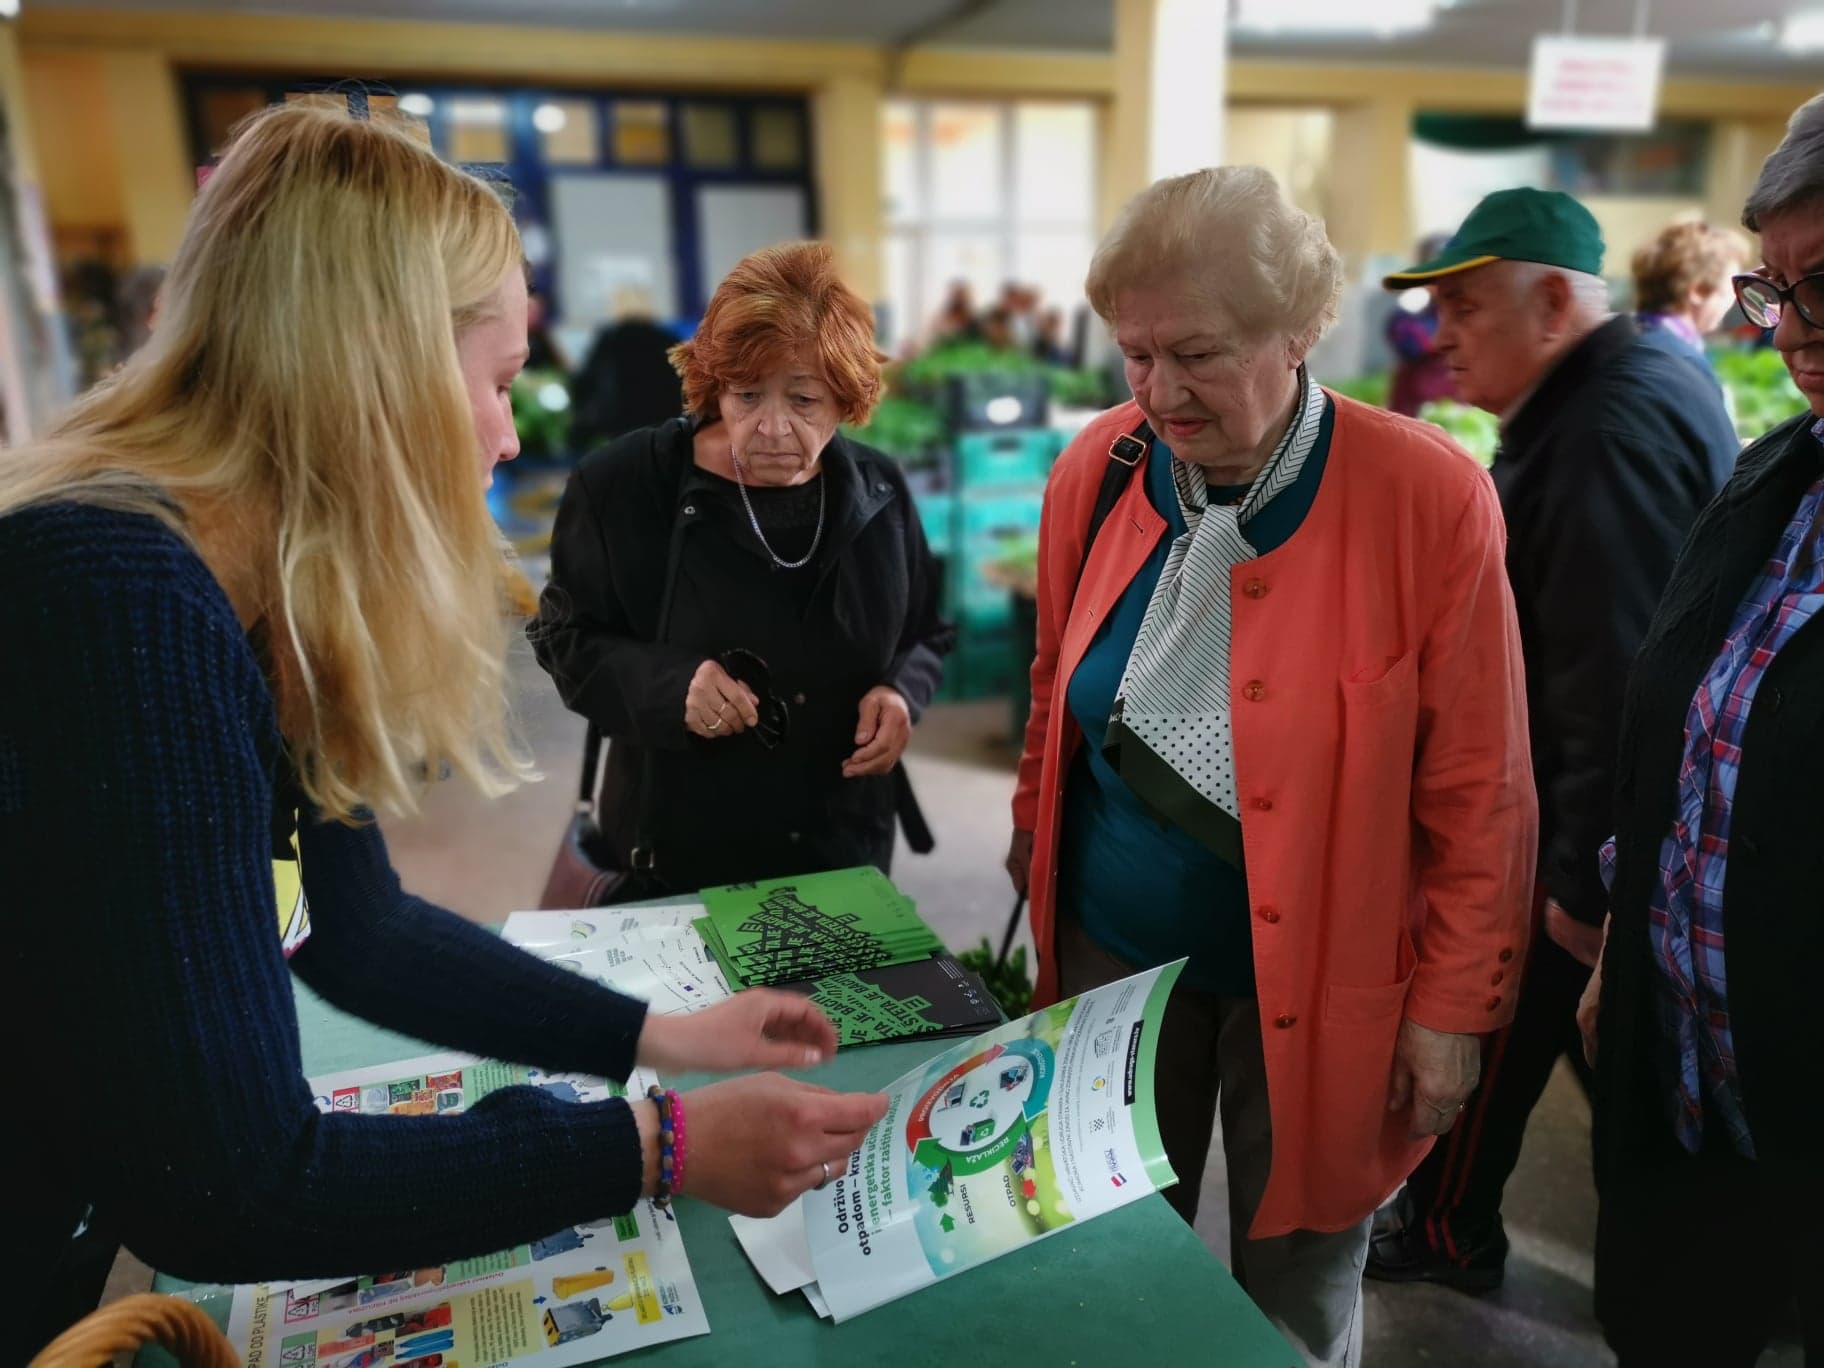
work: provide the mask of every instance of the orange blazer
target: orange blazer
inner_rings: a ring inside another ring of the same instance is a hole
[[[1538,835],[1520,643],[1504,562],[1505,526],[1489,476],[1437,429],[1334,395],[1333,443],[1312,509],[1284,545],[1232,570],[1231,708],[1273,1140],[1272,1172],[1249,1236],[1343,1229],[1363,1219],[1404,1180],[1432,1143],[1408,1137],[1408,1113],[1386,1110],[1396,1036],[1404,1018],[1445,1033],[1485,1033],[1511,1021],[1528,934]],[[1063,786],[1082,736],[1065,703],[1067,684],[1096,633],[1167,527],[1135,478],[1101,530],[1079,585],[1075,581],[1110,442],[1142,421],[1131,401],[1095,419],[1059,458],[1047,489],[1040,536],[1037,655],[1031,672],[1033,701],[1013,808],[1015,828],[1034,833],[1030,916],[1040,959],[1036,1006],[1056,999],[1059,973],[1052,953]]]

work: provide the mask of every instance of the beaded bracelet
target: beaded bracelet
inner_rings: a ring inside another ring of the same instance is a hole
[[[668,1206],[672,1197],[681,1192],[686,1154],[684,1116],[681,1099],[675,1090],[662,1089],[655,1085],[648,1088],[647,1097],[656,1104],[659,1116],[660,1169],[654,1203],[662,1209]]]

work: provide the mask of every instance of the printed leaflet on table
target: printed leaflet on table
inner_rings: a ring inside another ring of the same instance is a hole
[[[826,1189],[811,1192],[770,1222],[731,1218],[745,1251],[776,1292],[801,1288],[840,1322],[1175,1183],[1160,1140],[1154,1104],[1154,1059],[1166,1001],[1184,961],[1119,981],[957,1044],[888,1086],[889,1110]]]
[[[562,1229],[516,1249],[434,1268],[287,1285],[263,1284],[234,1288],[228,1331],[245,1368],[474,1368],[521,1362],[552,1368],[584,1363],[709,1330],[675,1219],[646,1201],[626,1216]],[[530,1083],[572,1102],[595,1101],[624,1093],[616,1083],[575,1075],[559,1075],[457,1055],[440,1055],[313,1079],[319,1109],[329,1113],[453,1115],[498,1088]],[[638,1070],[628,1084],[637,1094],[656,1079]]]

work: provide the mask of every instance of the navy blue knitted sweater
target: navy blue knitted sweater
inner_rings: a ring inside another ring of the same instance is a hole
[[[287,964],[278,938],[271,865],[274,782],[287,772],[267,681],[224,593],[196,554],[157,521],[65,502],[0,517],[0,894],[8,970],[6,1043],[14,1054],[8,1128],[26,1150],[4,1187],[7,1296],[29,1306],[84,1214],[155,1267],[196,1280],[226,1282],[422,1267],[489,1252],[633,1207],[642,1178],[639,1140],[627,1103],[565,1104],[532,1087],[500,1090],[457,1118],[319,1115],[301,1070],[291,972],[341,1009],[442,1046],[546,1068],[627,1077],[645,1008],[522,953],[485,930],[402,892],[378,830],[304,821],[298,834],[314,932]]]

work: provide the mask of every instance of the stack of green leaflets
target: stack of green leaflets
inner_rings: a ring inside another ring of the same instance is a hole
[[[944,952],[940,939],[918,916],[915,906],[877,869],[867,867],[705,889],[701,895],[708,915],[695,923],[733,988],[784,984],[919,960]]]
[[[999,1021],[999,1009],[981,980],[951,960],[935,933],[918,917],[915,907],[876,869],[863,868],[709,889],[701,894],[708,914],[694,923],[732,987],[775,985],[810,996],[835,1024],[843,1047],[914,1036],[973,1033]]]

